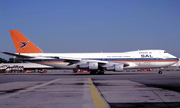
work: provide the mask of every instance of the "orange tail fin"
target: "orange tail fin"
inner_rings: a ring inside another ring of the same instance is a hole
[[[28,39],[21,33],[17,30],[9,30],[10,33],[16,49],[17,51],[17,53],[43,53],[43,51],[41,50]]]

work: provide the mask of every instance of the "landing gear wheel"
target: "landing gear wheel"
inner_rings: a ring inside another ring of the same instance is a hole
[[[97,71],[90,71],[90,75],[95,75]]]
[[[103,75],[104,73],[104,71],[99,71],[98,73],[99,75]]]
[[[101,75],[104,75],[104,72],[101,72]]]
[[[157,72],[160,74],[162,74],[162,71]]]

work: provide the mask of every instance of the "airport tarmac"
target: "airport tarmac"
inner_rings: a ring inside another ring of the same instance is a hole
[[[106,72],[105,75],[93,75],[77,73],[63,73],[59,72],[43,73],[26,73],[4,74],[0,74],[0,107],[3,108],[66,108],[127,108],[180,108],[180,71],[164,71],[161,75],[156,72]]]

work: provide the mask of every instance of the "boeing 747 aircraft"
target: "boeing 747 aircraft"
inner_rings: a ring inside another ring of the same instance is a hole
[[[179,61],[180,60],[176,57],[168,53],[164,50],[144,50],[132,51],[120,53],[43,53],[43,51],[33,44],[33,43],[17,30],[9,30],[16,49],[17,53],[2,52],[2,53],[10,55],[16,57],[16,59],[19,59],[45,65],[52,66],[56,68],[65,69],[80,69],[89,70],[91,75],[92,74],[104,74],[104,71],[109,71],[120,72],[124,70],[125,69],[139,69],[143,68],[147,69],[152,68],[159,68],[159,74],[163,74],[160,68],[171,65]]]

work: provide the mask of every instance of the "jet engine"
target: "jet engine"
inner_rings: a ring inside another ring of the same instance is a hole
[[[79,68],[82,69],[96,70],[98,70],[98,63],[96,62],[90,62],[88,63],[79,65]]]
[[[115,64],[117,65],[107,67],[107,71],[111,71],[122,72],[123,70],[124,64]]]

